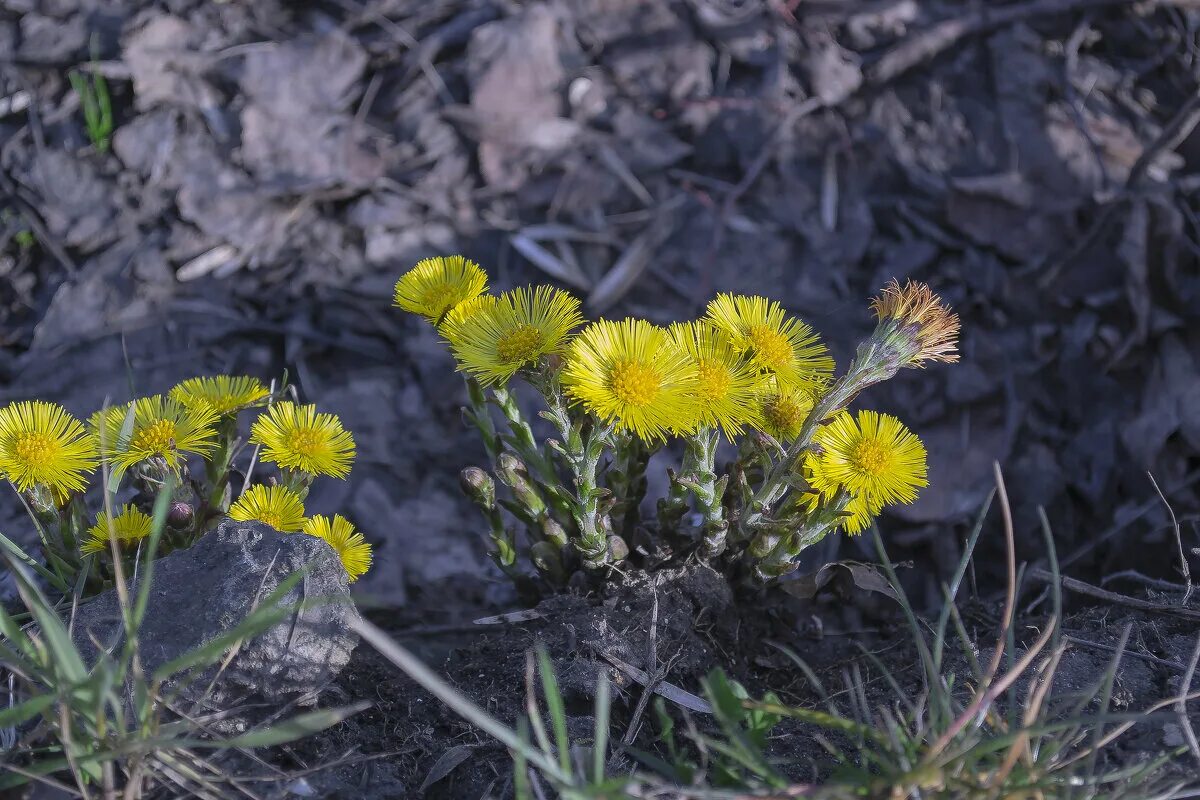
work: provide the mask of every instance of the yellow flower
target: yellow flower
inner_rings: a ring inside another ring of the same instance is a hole
[[[495,306],[499,299],[493,295],[485,294],[464,301],[454,306],[446,315],[442,322],[443,327],[449,325],[460,323],[472,316]]]
[[[302,532],[321,539],[331,546],[340,559],[351,583],[367,572],[372,564],[372,548],[361,533],[356,532],[352,524],[340,515],[334,515],[332,519],[322,515],[316,515],[304,521]]]
[[[684,351],[675,344],[665,330],[643,320],[628,319],[618,322],[602,320],[587,326],[573,339],[567,351],[562,383],[567,395],[603,421],[614,423],[617,430],[630,431],[645,440],[664,439],[667,433],[678,433],[694,429],[698,418],[697,370]]]
[[[190,408],[171,398],[156,395],[136,400],[131,404],[106,408],[95,413],[91,419],[94,438],[103,458],[123,470],[155,456],[163,458],[172,470],[178,470],[186,452],[208,456],[216,445],[216,431],[217,413],[210,407],[197,406]]]
[[[355,443],[351,433],[343,429],[340,419],[334,414],[317,412],[315,405],[299,405],[286,401],[275,404],[252,424],[250,441],[262,446],[261,458],[285,469],[296,470],[313,475],[322,474],[344,479],[349,473],[355,454]]]
[[[760,424],[756,426],[783,444],[797,438],[815,403],[815,396],[808,390],[777,386],[761,394],[758,400],[760,411]]]
[[[170,397],[186,407],[206,406],[211,407],[219,416],[231,416],[268,396],[269,390],[259,379],[248,376],[217,375],[210,377],[197,377],[183,381],[170,391]]]
[[[59,405],[41,401],[22,401],[0,408],[0,476],[9,479],[21,492],[39,485],[47,487],[62,500],[71,491],[83,491],[87,486],[86,476],[96,467],[97,459],[94,446],[83,425]]]
[[[738,351],[746,353],[756,367],[775,376],[782,385],[800,388],[819,388],[827,382],[835,365],[825,346],[809,325],[793,317],[788,317],[780,304],[763,297],[735,295],[723,292],[709,304],[705,318],[728,335]]]
[[[265,486],[260,484],[250,487],[229,509],[228,516],[235,521],[259,521],[280,532],[289,533],[301,530],[305,522],[303,501],[295,492],[281,485]]]
[[[818,450],[807,460],[811,469],[813,486],[827,496],[832,495],[839,486],[876,508],[889,503],[910,503],[916,499],[918,488],[927,485],[926,451],[919,438],[894,417],[865,409],[855,417],[848,413],[840,414],[818,430],[814,438]]]
[[[152,531],[153,520],[150,516],[133,506],[125,505],[119,510],[118,514],[110,519],[106,513],[102,511],[97,515],[95,524],[90,528],[81,546],[82,555],[107,551],[109,547],[110,528],[120,544],[127,545],[149,537]]]
[[[460,314],[456,307],[440,328],[462,370],[474,376],[485,386],[507,382],[520,368],[535,365],[543,356],[560,352],[570,331],[583,322],[579,301],[567,292],[547,286],[519,288],[501,295],[491,303],[468,301],[472,307]]]
[[[396,282],[394,292],[394,305],[406,311],[420,315],[435,325],[440,324],[448,312],[457,304],[486,293],[488,286],[487,275],[478,265],[460,255],[429,258],[421,261]]]
[[[863,532],[880,512],[882,506],[874,504],[864,495],[852,495],[845,508],[843,517],[839,525],[849,536],[857,535]]]
[[[960,326],[958,316],[950,312],[928,285],[910,280],[902,289],[894,279],[884,289],[879,297],[873,299],[871,307],[880,323],[893,321],[897,329],[891,333],[899,338],[903,366],[922,367],[925,361],[956,362],[958,358],[956,347]]]
[[[743,424],[762,427],[761,408],[757,400],[764,383],[761,373],[747,358],[737,352],[727,336],[705,321],[670,325],[668,331],[675,344],[685,352],[697,371],[697,401],[699,406],[700,424],[706,427],[720,427],[728,439],[742,433]]]

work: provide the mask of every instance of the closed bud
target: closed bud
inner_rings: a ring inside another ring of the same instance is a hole
[[[547,516],[541,523],[541,531],[546,540],[560,547],[565,546],[568,542],[567,532],[561,524],[551,517]]]
[[[526,466],[521,460],[509,453],[504,452],[499,455],[497,470],[498,475],[505,484],[511,486],[522,482],[528,473]]]
[[[464,493],[474,502],[486,510],[491,510],[495,508],[495,485],[493,479],[483,470],[477,467],[467,467],[460,472],[460,485]]]
[[[179,501],[175,501],[171,503],[166,520],[168,525],[174,529],[179,530],[186,529],[192,524],[194,517],[194,509],[190,503]]]

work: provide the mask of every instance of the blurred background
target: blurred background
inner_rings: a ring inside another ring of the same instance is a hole
[[[949,569],[1001,463],[1014,505],[1021,559],[1044,557],[1037,507],[1044,506],[1068,571],[1085,579],[1129,568],[1175,578],[1176,548],[1150,470],[1181,520],[1185,547],[1196,547],[1200,457],[1200,254],[1197,44],[1200,5],[1192,0],[971,2],[755,0],[402,0],[290,2],[279,0],[0,0],[0,402],[36,397],[63,403],[77,416],[201,373],[238,372],[294,381],[304,399],[341,415],[360,445],[350,480],[318,482],[309,510],[347,513],[377,546],[376,568],[355,589],[397,608],[436,598],[453,576],[461,602],[477,607],[509,598],[485,557],[482,525],[457,490],[457,471],[485,456],[458,416],[464,390],[448,356],[427,324],[390,307],[393,281],[423,256],[462,252],[486,267],[498,289],[548,280],[579,293],[591,317],[636,314],[660,322],[693,317],[720,290],[770,295],[815,326],[843,365],[872,324],[866,300],[890,278],[926,280],[963,316],[962,363],[905,373],[862,401],[900,415],[928,443],[932,482],[919,501],[880,520],[888,545],[933,578]],[[0,531],[29,541],[15,500],[0,498]],[[818,558],[863,556],[863,542],[836,539]]]

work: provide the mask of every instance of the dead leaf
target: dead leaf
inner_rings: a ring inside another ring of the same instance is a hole
[[[899,602],[899,598],[889,581],[875,566],[853,561],[841,561],[826,564],[815,572],[783,581],[780,586],[785,592],[802,599],[811,599],[836,578],[842,575],[846,576],[852,581],[854,586],[864,591],[881,593]]]

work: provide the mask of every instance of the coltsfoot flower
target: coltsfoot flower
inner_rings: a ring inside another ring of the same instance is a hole
[[[812,473],[812,485],[824,495],[831,496],[840,487],[874,507],[892,503],[911,503],[916,499],[919,488],[927,485],[926,451],[920,439],[894,417],[864,409],[855,417],[848,412],[840,414],[818,430],[814,438],[817,449],[807,461]]]
[[[785,443],[792,441],[799,435],[804,424],[815,404],[815,396],[811,391],[777,385],[768,391],[761,393],[757,401],[760,413],[758,428],[770,435],[780,442]]]
[[[566,292],[549,286],[539,286],[532,288],[519,288],[496,297],[493,302],[469,301],[461,313],[456,309],[449,314],[439,330],[448,341],[461,370],[472,375],[483,385],[504,384],[521,368],[535,365],[542,357],[562,351],[569,332],[583,323],[579,300]]]
[[[111,519],[104,510],[97,514],[96,522],[89,530],[81,545],[81,553],[85,555],[107,551],[109,547],[110,529],[118,541],[123,546],[138,542],[150,536],[154,522],[151,517],[134,506],[125,505]]]
[[[339,557],[351,583],[367,572],[372,564],[372,548],[361,533],[356,532],[353,525],[341,515],[334,515],[332,519],[322,515],[316,515],[304,521],[302,532],[321,539],[330,545]]]
[[[728,439],[740,434],[746,424],[756,427],[762,427],[761,408],[757,401],[765,383],[760,370],[747,357],[736,350],[731,340],[723,332],[707,322],[699,321],[688,323],[675,323],[667,329],[674,343],[682,349],[697,370],[697,398],[700,424],[706,427],[719,427]]]
[[[780,304],[763,297],[721,293],[708,306],[705,319],[728,335],[737,351],[746,353],[756,367],[775,376],[782,386],[812,389],[820,388],[827,383],[834,368],[834,362],[826,347],[809,325],[794,317],[788,317]]]
[[[484,294],[488,288],[487,275],[477,264],[460,255],[429,258],[421,261],[397,281],[394,288],[394,305],[406,311],[420,315],[435,325],[440,324],[450,310],[460,303]]]
[[[289,533],[300,531],[305,523],[305,510],[301,498],[293,491],[281,485],[265,486],[260,484],[250,487],[229,509],[228,516],[235,521],[259,521],[280,532]]]
[[[211,408],[220,416],[230,416],[257,403],[269,395],[269,388],[258,379],[250,376],[217,375],[210,377],[198,377],[186,380],[171,389],[169,396],[186,407],[206,406]]]
[[[883,290],[880,295],[872,300],[871,307],[882,329],[876,333],[883,336],[898,351],[900,366],[921,367],[928,361],[952,363],[958,360],[956,349],[960,325],[959,318],[947,308],[927,284],[910,281],[902,288],[894,279]]]
[[[208,406],[187,407],[176,400],[160,395],[135,400],[132,404],[110,407],[96,412],[91,419],[93,437],[102,458],[123,470],[154,457],[161,457],[172,471],[177,471],[187,452],[207,457],[216,446],[216,432],[217,412]]]
[[[277,464],[281,468],[300,471],[312,475],[328,475],[343,479],[349,474],[355,454],[355,444],[352,434],[344,429],[339,418],[335,414],[317,412],[315,405],[298,405],[288,400],[276,404],[258,417],[252,426],[250,441],[262,446],[261,457],[264,461]]]
[[[88,476],[98,463],[95,447],[84,426],[61,406],[43,401],[22,401],[0,408],[0,475],[10,481],[22,492],[39,485],[47,487],[61,499],[71,492],[85,490]]]
[[[697,398],[698,370],[684,351],[677,346],[666,331],[643,320],[627,319],[619,322],[602,320],[587,326],[573,339],[566,353],[562,384],[568,397],[620,431],[630,431],[644,440],[662,440],[667,434],[687,432],[695,427],[699,414]]]

